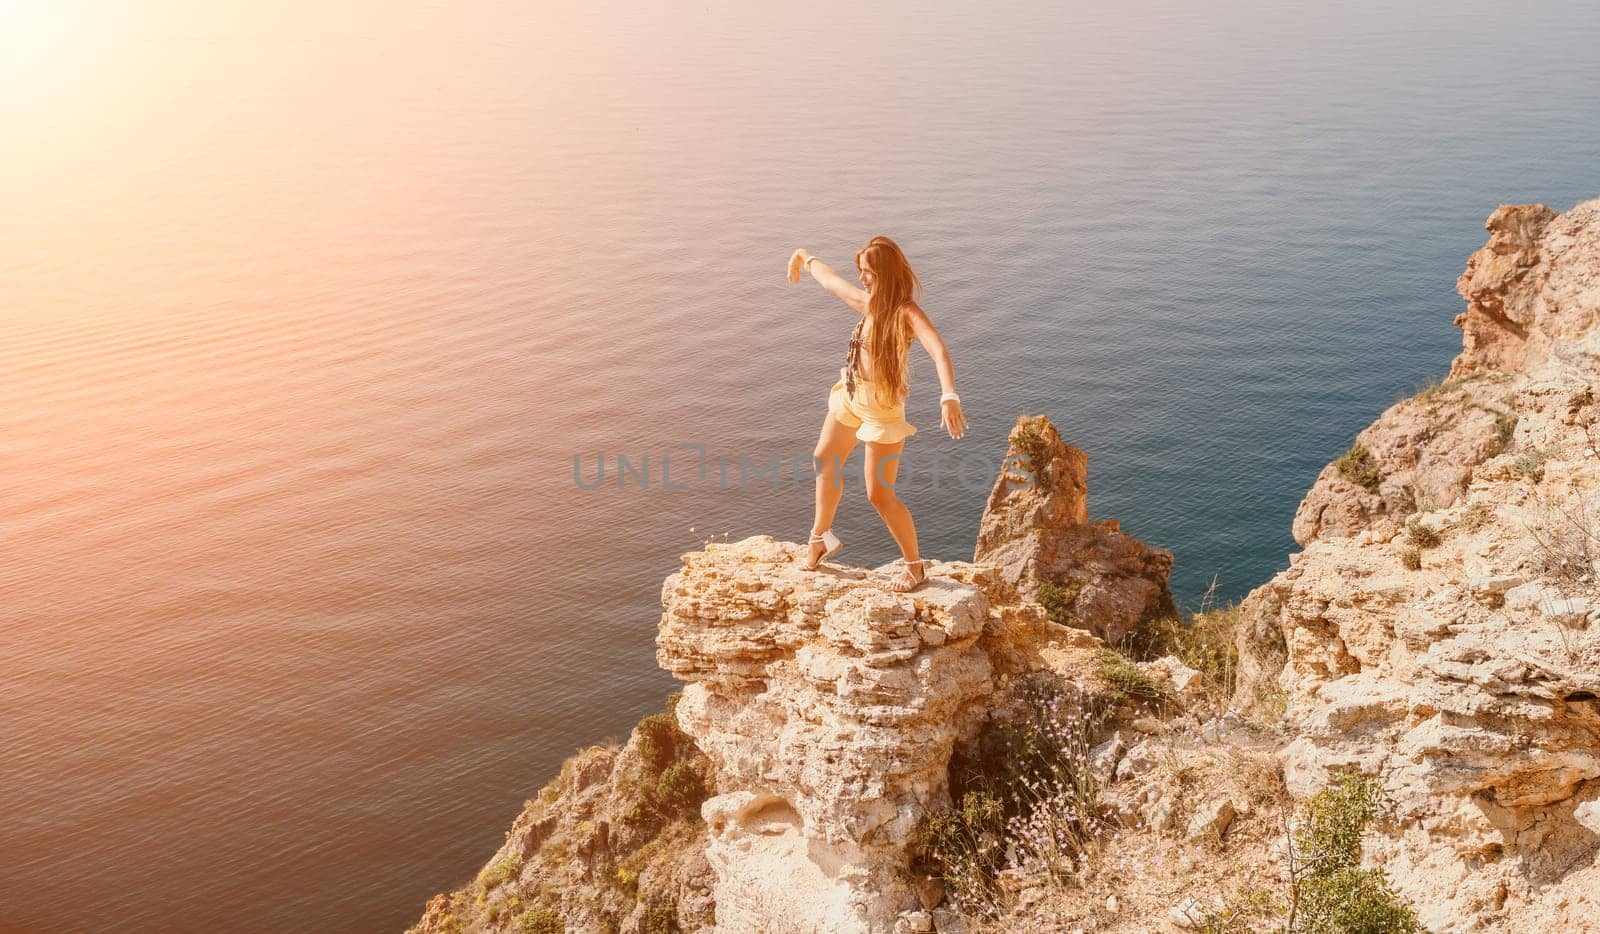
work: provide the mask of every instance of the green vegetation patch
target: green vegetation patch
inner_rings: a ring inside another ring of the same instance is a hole
[[[1412,909],[1389,885],[1380,868],[1361,869],[1361,834],[1383,809],[1383,796],[1374,778],[1346,772],[1325,789],[1303,802],[1289,835],[1289,880],[1286,893],[1281,897],[1261,888],[1247,889],[1218,912],[1210,914],[1197,929],[1210,934],[1246,934],[1266,930],[1298,934],[1420,934],[1423,930]]]
[[[1074,606],[1084,586],[1084,582],[1080,580],[1068,579],[1058,582],[1044,581],[1039,584],[1035,599],[1044,607],[1051,621],[1060,625],[1077,626],[1078,622],[1074,612]]]
[[[1376,462],[1368,449],[1358,440],[1353,446],[1337,459],[1334,463],[1339,472],[1351,482],[1372,492],[1377,492],[1381,483],[1382,477]]]
[[[1096,653],[1098,673],[1113,695],[1113,703],[1126,703],[1147,707],[1156,712],[1166,709],[1171,699],[1166,687],[1148,675],[1126,656],[1110,648],[1100,648]]]
[[[1513,469],[1522,477],[1536,481],[1542,481],[1546,462],[1555,454],[1556,448],[1553,447],[1534,451],[1525,451],[1519,455],[1513,463]]]
[[[1293,836],[1294,863],[1293,930],[1313,934],[1399,934],[1422,931],[1412,909],[1391,888],[1380,869],[1360,869],[1362,831],[1380,814],[1383,801],[1375,778],[1346,772],[1327,788],[1308,799],[1302,806],[1298,831]]]
[[[1049,460],[1046,455],[1049,449],[1049,441],[1045,433],[1045,427],[1048,423],[1046,416],[1020,416],[1011,433],[1010,442],[1028,460],[1033,472],[1036,476],[1044,474],[1048,470]]]
[[[950,794],[956,806],[927,814],[919,825],[911,848],[913,872],[941,878],[954,906],[975,917],[995,917],[1003,913],[1008,896],[998,884],[998,874],[1014,861],[1055,877],[1074,871],[1074,857],[1086,850],[1099,827],[1098,792],[1089,764],[1091,738],[1100,726],[1099,716],[1084,707],[1079,695],[1038,674],[1022,680],[1018,687],[1019,711],[1012,717],[990,719],[972,742],[960,745],[952,756],[949,771]]]
[[[663,811],[675,814],[698,814],[700,806],[709,795],[703,776],[693,765],[686,761],[677,761],[660,772],[656,787],[656,802]]]
[[[520,871],[520,861],[513,855],[508,855],[481,870],[477,878],[478,885],[486,892],[512,879],[516,878]]]
[[[640,927],[641,934],[676,934],[681,930],[677,922],[675,905],[667,903],[656,903],[647,906],[644,911]]]
[[[1175,617],[1163,617],[1145,625],[1139,655],[1149,659],[1171,654],[1200,673],[1210,695],[1225,698],[1231,696],[1236,685],[1238,664],[1237,633],[1242,617],[1242,609],[1237,605],[1194,613],[1187,622]]]
[[[551,909],[540,906],[533,906],[521,917],[520,926],[521,934],[565,934],[565,921],[559,913]]]

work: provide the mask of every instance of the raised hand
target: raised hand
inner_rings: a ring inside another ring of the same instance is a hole
[[[787,275],[789,283],[799,283],[805,260],[810,256],[809,252],[802,248],[795,250],[790,259],[788,265]]]

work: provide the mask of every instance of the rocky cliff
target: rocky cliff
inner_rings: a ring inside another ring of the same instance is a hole
[[[786,930],[856,932],[891,929],[900,911],[918,907],[908,868],[910,842],[924,813],[946,802],[946,772],[956,741],[971,736],[985,718],[1009,663],[1006,642],[1022,629],[1045,651],[1070,652],[1096,640],[1047,622],[1042,611],[1010,599],[990,567],[948,562],[932,566],[929,585],[904,595],[867,583],[868,572],[850,568],[799,569],[804,553],[795,545],[762,537],[686,555],[686,569],[667,580],[658,655],[662,666],[690,683],[676,709],[679,725],[715,763],[719,793],[704,804],[720,929],[734,931]]]
[[[1558,215],[1542,206],[1503,206],[1488,219],[1490,238],[1461,275],[1463,349],[1446,380],[1390,407],[1320,474],[1293,519],[1302,552],[1237,606],[1177,618],[1165,582],[1173,558],[1088,515],[1086,458],[1043,419],[1019,420],[982,521],[973,562],[935,561],[926,588],[900,595],[882,587],[888,569],[802,568],[804,546],[761,536],[691,552],[663,586],[657,660],[687,687],[622,745],[585,750],[529,805],[478,879],[432,901],[417,930],[630,931],[1177,931],[1600,930],[1600,655],[1600,200]],[[1314,853],[1317,827],[1355,848],[1337,861]]]
[[[1294,536],[1304,547],[1286,569],[1245,599],[1244,654],[1274,658],[1251,666],[1241,703],[1267,678],[1287,692],[1296,734],[1282,754],[1289,790],[1302,796],[1323,785],[1334,770],[1350,768],[1378,777],[1396,804],[1396,821],[1372,850],[1430,930],[1596,930],[1600,914],[1600,779],[1600,562],[1600,398],[1600,200],[1558,215],[1541,205],[1503,206],[1488,219],[1489,243],[1471,257],[1457,287],[1468,307],[1456,320],[1465,341],[1447,380],[1391,407],[1357,437],[1350,451],[1323,471],[1294,518]],[[1260,650],[1282,640],[1287,663]]]

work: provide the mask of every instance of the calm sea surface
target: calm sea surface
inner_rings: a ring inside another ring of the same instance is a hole
[[[897,238],[926,282],[926,307],[948,342],[972,429],[957,443],[939,430],[933,363],[915,349],[903,489],[928,555],[968,559],[988,486],[1018,414],[1047,413],[1090,458],[1090,511],[1176,553],[1174,590],[1192,608],[1211,581],[1231,601],[1287,563],[1293,508],[1319,469],[1388,404],[1444,372],[1458,344],[1454,282],[1496,204],[1540,200],[1562,210],[1600,190],[1600,13],[1592,3],[1005,2],[976,4],[740,3],[23,3],[0,19],[0,741],[0,930],[397,931],[430,897],[469,878],[562,758],[658,709],[673,685],[652,657],[661,579],[706,538],[807,534],[811,492],[793,479],[815,440],[853,316],[814,285],[784,281],[787,254],[804,245],[840,267],[875,233]],[[897,555],[854,478],[836,524],[851,562],[878,564]],[[649,488],[615,470],[649,459]]]

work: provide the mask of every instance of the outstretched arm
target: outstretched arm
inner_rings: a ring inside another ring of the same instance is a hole
[[[812,276],[829,292],[854,309],[858,314],[865,315],[868,309],[868,297],[865,291],[853,285],[833,269],[803,249],[798,249],[792,254],[788,268],[788,278],[791,283],[799,283],[801,272],[809,269]]]
[[[952,365],[948,351],[939,333],[925,312],[913,301],[904,306],[914,334],[934,361],[943,395],[955,395],[956,388]],[[964,434],[967,423],[958,397],[941,401],[941,423],[953,438],[960,438]]]

